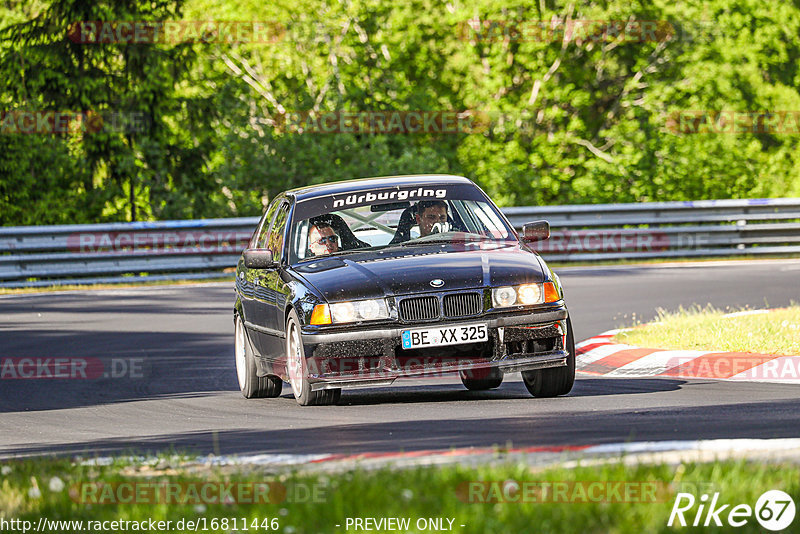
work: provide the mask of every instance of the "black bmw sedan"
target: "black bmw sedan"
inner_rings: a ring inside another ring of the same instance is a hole
[[[466,177],[427,175],[362,179],[299,188],[277,195],[268,207],[237,265],[234,310],[236,367],[240,389],[245,397],[279,397],[284,381],[288,382],[299,405],[335,404],[343,389],[387,385],[399,378],[459,373],[465,387],[475,391],[500,387],[505,373],[520,372],[530,394],[543,398],[569,393],[575,377],[575,354],[572,328],[559,279],[528,244],[549,237],[549,224],[543,220],[526,224],[519,235],[485,193]]]

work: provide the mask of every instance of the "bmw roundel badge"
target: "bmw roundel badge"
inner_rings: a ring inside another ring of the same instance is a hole
[[[430,285],[435,288],[438,288],[443,286],[444,285],[444,281],[441,279],[434,279],[430,281]]]

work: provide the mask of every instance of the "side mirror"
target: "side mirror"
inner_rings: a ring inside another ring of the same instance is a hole
[[[527,243],[545,240],[550,237],[550,227],[548,222],[544,220],[540,220],[524,224],[522,231],[522,240]]]
[[[274,266],[272,251],[267,249],[245,249],[243,253],[244,259],[244,263],[247,268],[258,269],[263,269],[270,268]]]

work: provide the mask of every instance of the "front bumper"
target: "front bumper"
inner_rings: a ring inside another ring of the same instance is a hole
[[[486,376],[495,368],[506,373],[566,366],[569,355],[565,350],[568,312],[562,302],[557,305],[523,314],[497,314],[455,321],[373,328],[360,327],[349,331],[327,332],[303,332],[302,336],[308,368],[308,377],[313,390],[337,388],[358,388],[390,385],[398,378],[420,376],[433,377],[462,371],[475,378]],[[400,347],[402,330],[421,327],[446,327],[465,323],[485,323],[490,337],[488,342],[405,350]]]

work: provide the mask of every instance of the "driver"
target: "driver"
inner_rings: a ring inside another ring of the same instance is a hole
[[[340,239],[331,226],[321,222],[310,226],[308,236],[309,249],[314,256],[328,255],[339,251]]]
[[[447,204],[441,200],[427,200],[418,202],[416,208],[416,222],[420,231],[420,237],[424,237],[433,233],[444,232],[449,231]]]

